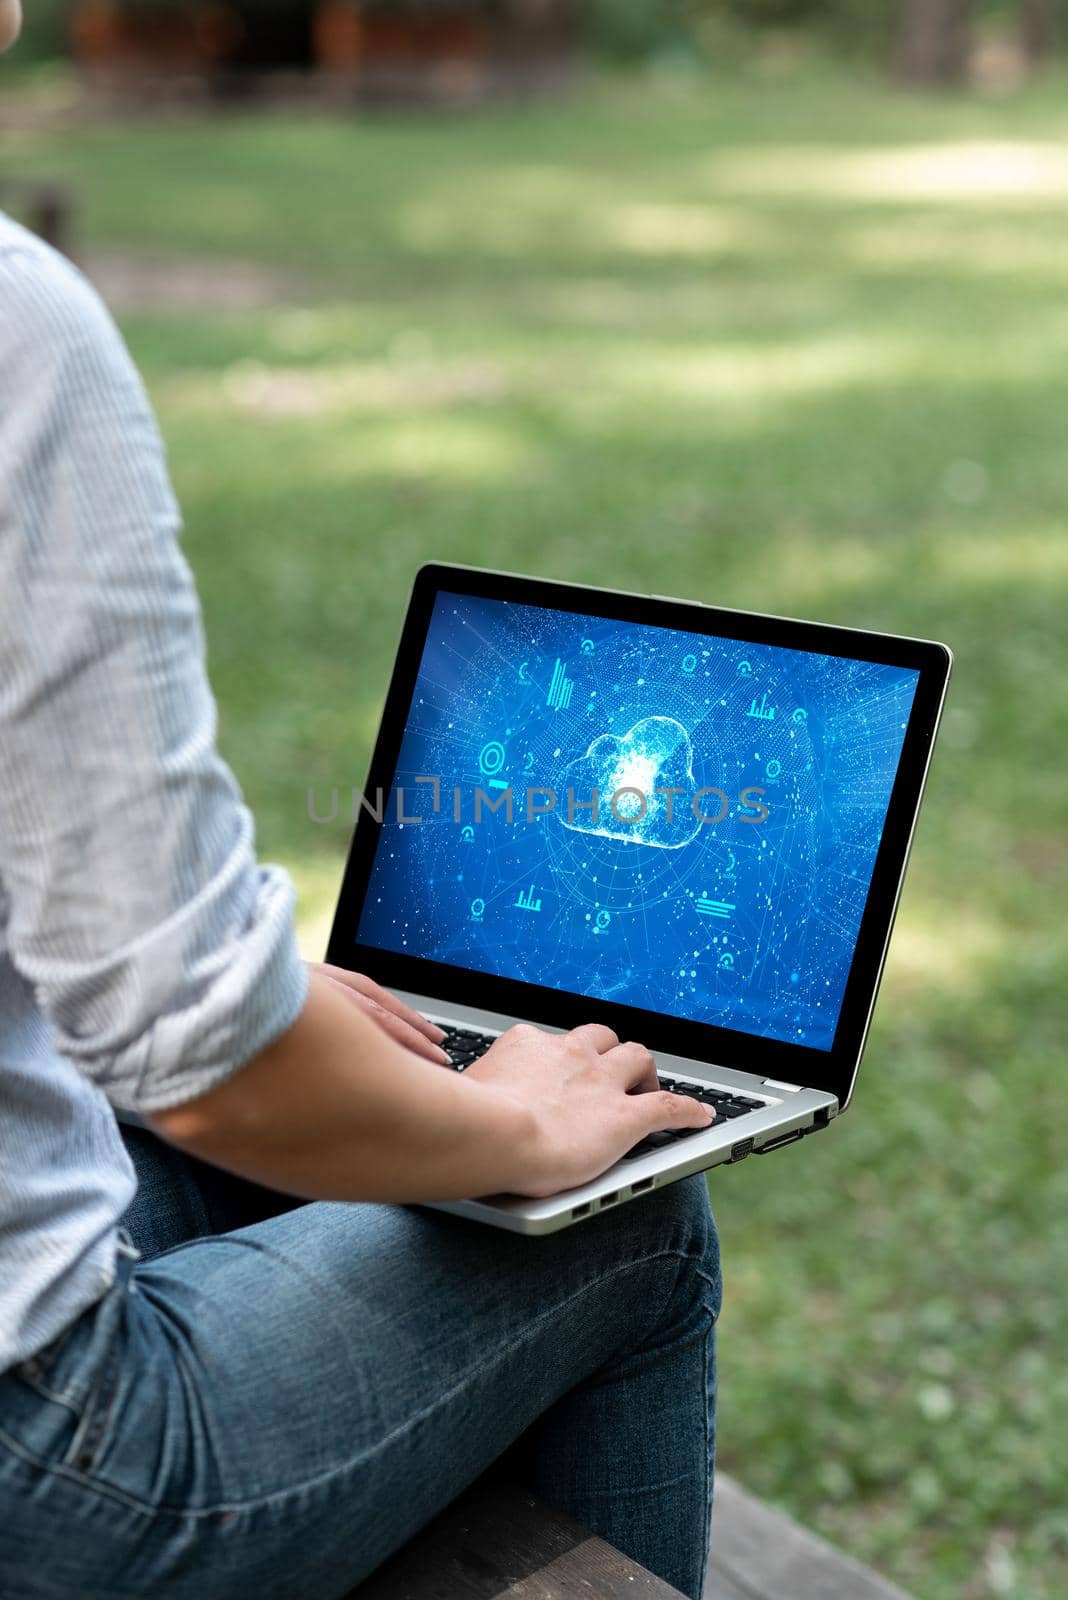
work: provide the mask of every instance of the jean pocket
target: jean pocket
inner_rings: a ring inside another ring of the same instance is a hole
[[[63,1458],[80,1420],[78,1413],[70,1406],[49,1395],[36,1383],[24,1376],[20,1366],[0,1375],[0,1442],[12,1444],[16,1452],[26,1455],[39,1464],[49,1465]]]
[[[77,1322],[67,1328],[47,1346],[9,1370],[13,1376],[46,1398],[54,1397],[54,1386],[51,1380],[53,1371],[60,1361],[77,1330]]]

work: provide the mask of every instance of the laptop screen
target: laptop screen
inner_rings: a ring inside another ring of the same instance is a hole
[[[359,944],[824,1051],[832,1046],[919,675],[909,668],[455,593],[436,595],[390,794],[364,798],[383,815],[357,935]]]

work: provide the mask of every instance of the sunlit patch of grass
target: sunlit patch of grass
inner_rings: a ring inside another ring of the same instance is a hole
[[[918,908],[913,898],[909,914],[898,921],[887,962],[886,989],[892,1003],[912,1003],[926,991],[929,998],[951,995],[981,999],[989,978],[991,963],[1009,956],[1013,933],[990,912],[975,906],[957,906],[951,919],[947,917],[944,905],[928,903]]]
[[[952,207],[985,207],[993,201],[1068,206],[1068,151],[1061,142],[1019,141],[974,141],[852,150],[816,145],[744,148],[710,158],[706,171],[709,187],[719,193],[757,195],[801,194],[807,197],[884,204],[925,202]]]
[[[613,388],[622,393],[641,392],[683,403],[711,398],[745,405],[744,419],[751,424],[753,407],[764,417],[782,396],[804,396],[829,390],[875,388],[915,371],[924,363],[919,344],[873,332],[867,335],[856,332],[807,339],[801,347],[795,342],[717,345],[714,341],[687,347],[662,344],[655,352],[625,350],[603,362]],[[740,418],[727,412],[722,425],[729,429]]]
[[[331,443],[320,442],[314,452],[317,466],[324,481],[349,482],[384,474],[397,480],[430,479],[442,485],[476,486],[494,483],[514,484],[540,469],[543,464],[536,448],[508,423],[490,417],[459,413],[450,415],[416,416],[395,420],[391,426],[335,437]]]
[[[160,400],[171,416],[200,432],[219,423],[243,427],[248,443],[247,457],[257,459],[259,488],[292,486],[295,472],[313,474],[321,489],[384,476],[397,482],[427,479],[441,485],[514,483],[544,469],[544,459],[536,444],[509,417],[494,413],[496,377],[492,368],[472,365],[446,379],[429,377],[418,390],[411,379],[369,370],[356,377],[329,369],[307,372],[242,365],[238,370],[216,375],[184,375],[160,386]],[[192,462],[187,482],[194,486],[205,465]],[[273,450],[268,439],[273,431],[283,447]],[[402,398],[411,384],[411,400]]]
[[[324,958],[341,878],[341,862],[331,858],[310,857],[306,855],[281,861],[293,878],[298,895],[299,911],[297,934],[301,954],[306,961],[320,961]]]
[[[955,274],[1008,274],[1017,282],[1028,277],[1061,278],[1065,268],[1065,242],[1061,219],[1030,210],[1025,219],[1013,214],[994,216],[968,214],[963,218],[940,211],[910,218],[906,227],[899,220],[855,224],[850,230],[844,248],[859,267],[884,273],[897,271],[907,275],[921,269],[942,268]]]
[[[1063,527],[1051,527],[1045,530],[1008,528],[995,540],[978,540],[959,532],[945,532],[933,545],[930,559],[933,572],[967,588],[1002,584],[1009,582],[1042,586],[1054,585],[1062,588],[1068,608],[1068,533]]]
[[[504,396],[507,381],[499,364],[471,359],[452,363],[421,361],[404,363],[372,362],[274,366],[258,360],[244,358],[219,373],[185,373],[164,385],[167,402],[177,410],[202,414],[227,412],[245,419],[266,423],[321,418],[329,419],[366,413],[442,411],[455,406],[497,404]]]
[[[697,257],[705,259],[730,251],[743,242],[750,248],[757,242],[763,243],[769,230],[763,230],[743,213],[730,213],[719,207],[644,202],[615,208],[604,218],[610,242],[636,255]]]

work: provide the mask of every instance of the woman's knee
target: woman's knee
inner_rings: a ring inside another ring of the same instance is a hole
[[[718,1240],[710,1204],[705,1173],[698,1173],[665,1186],[638,1203],[639,1213],[646,1212],[641,1219],[664,1243],[666,1248],[704,1260],[712,1253],[718,1265]]]
[[[643,1348],[692,1333],[696,1337],[706,1337],[718,1318],[722,1296],[719,1243],[703,1173],[677,1181],[621,1208],[610,1220],[619,1231],[614,1242],[624,1260],[633,1266],[633,1275],[629,1277],[630,1294],[613,1296],[630,1304],[636,1335]],[[599,1222],[591,1223],[591,1233],[597,1233]]]
[[[668,1250],[679,1257],[686,1267],[679,1280],[688,1284],[690,1297],[701,1301],[714,1317],[718,1316],[722,1294],[719,1239],[711,1207],[705,1173],[698,1173],[665,1187],[657,1198],[664,1210],[659,1225]]]
[[[589,1225],[591,1236],[595,1236],[601,1226],[609,1224],[620,1230],[626,1253],[631,1259],[673,1257],[690,1266],[703,1282],[705,1294],[711,1294],[718,1312],[720,1289],[720,1259],[718,1235],[709,1200],[705,1174],[696,1174],[651,1192],[648,1196],[624,1205],[611,1217],[598,1218]]]

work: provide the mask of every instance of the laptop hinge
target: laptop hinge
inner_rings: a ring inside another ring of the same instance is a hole
[[[763,1086],[771,1089],[794,1093],[800,1093],[802,1086],[777,1080],[769,1079],[763,1080]]]

